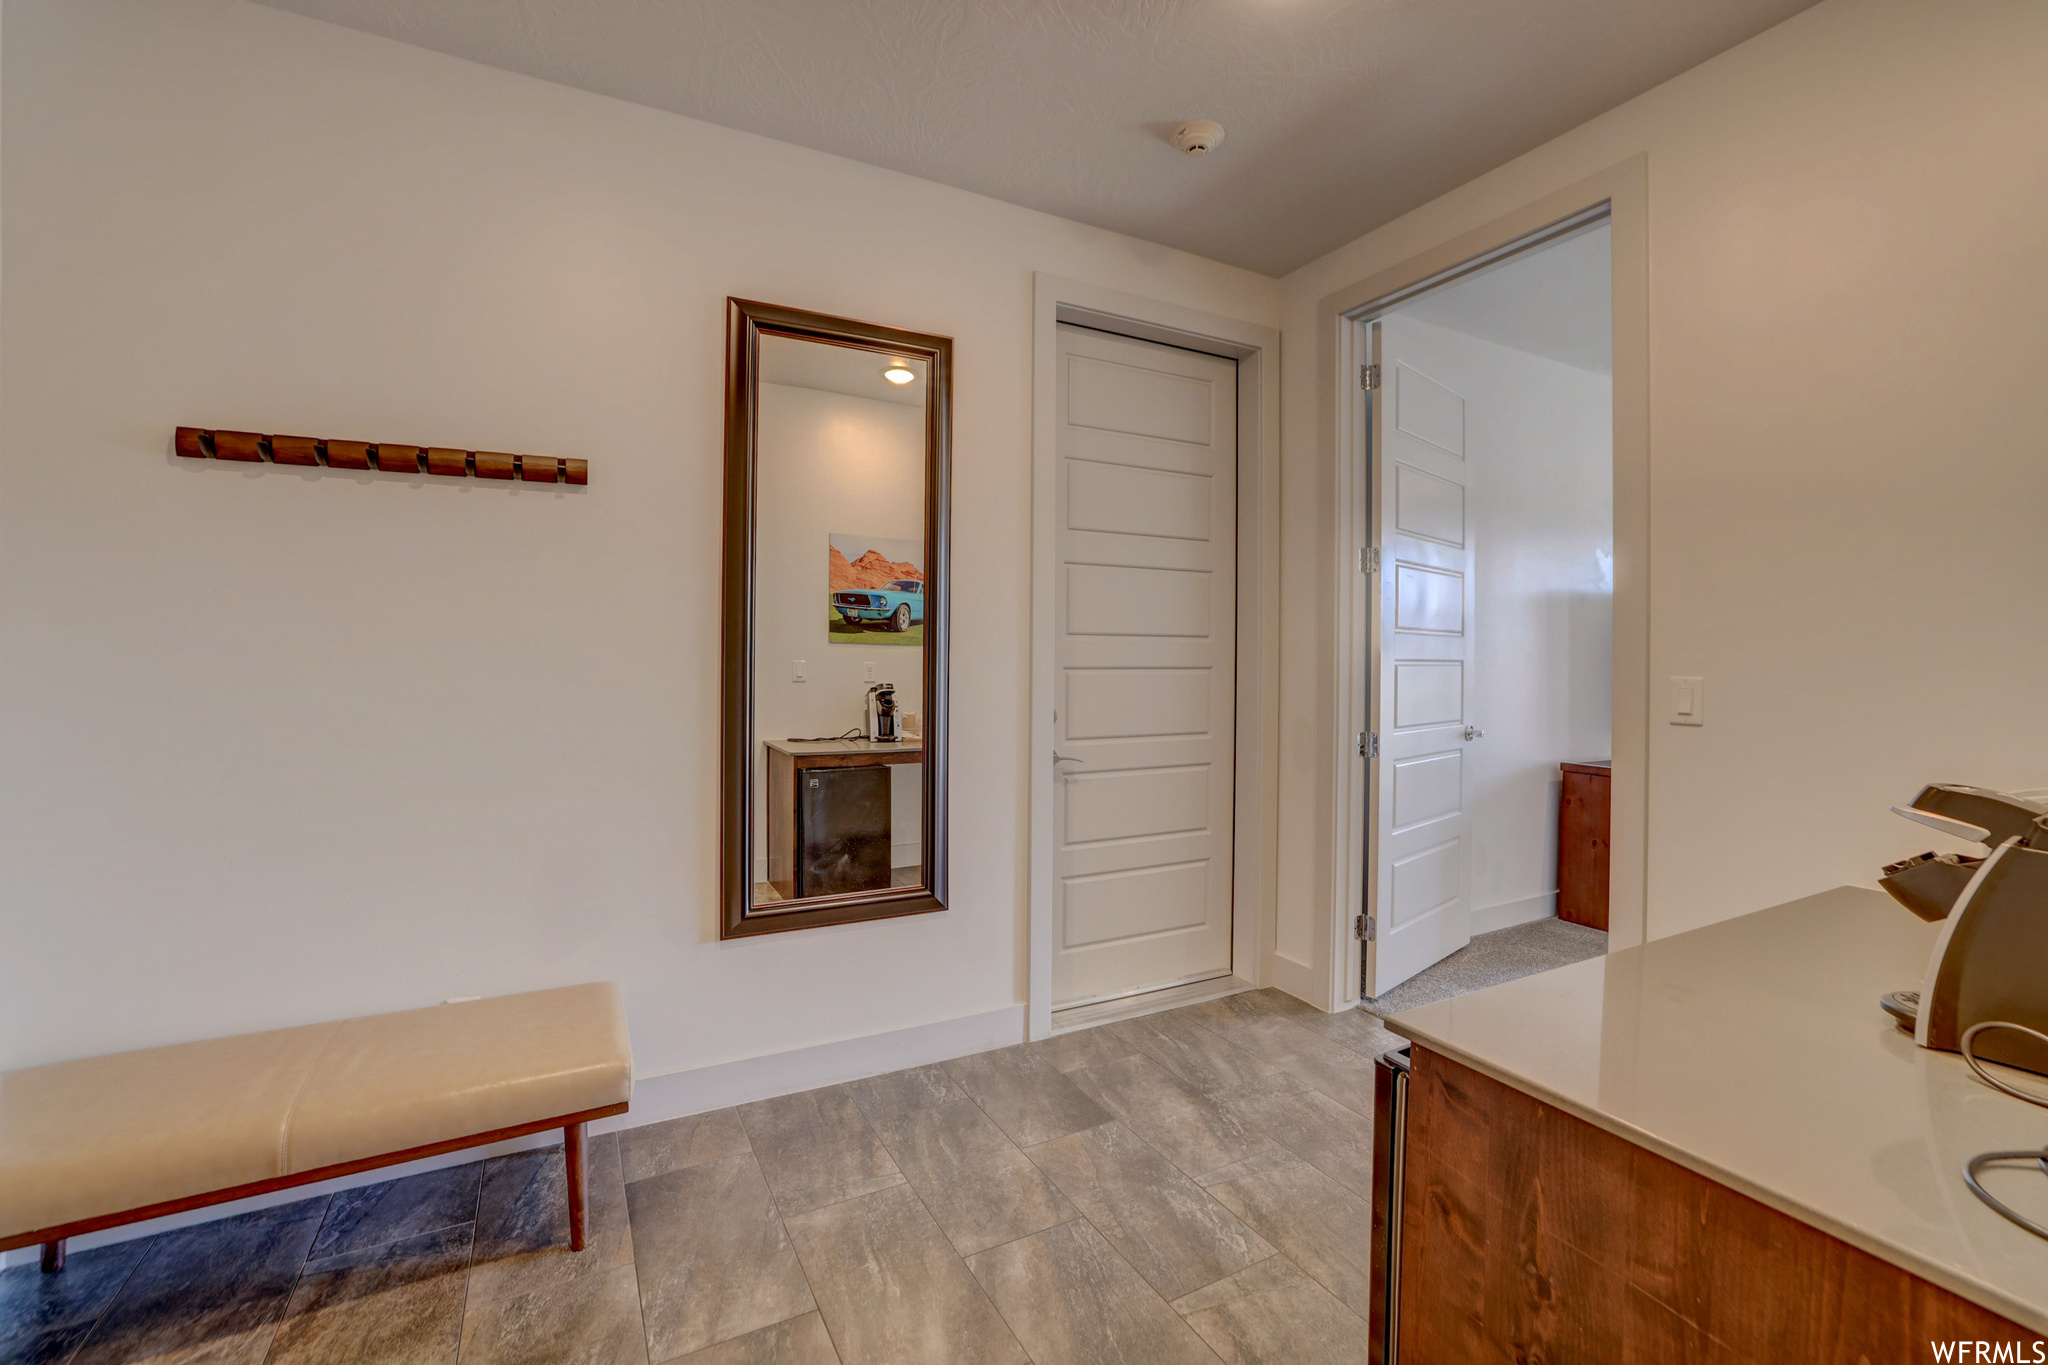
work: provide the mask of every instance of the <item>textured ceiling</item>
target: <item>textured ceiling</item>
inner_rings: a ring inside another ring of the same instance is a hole
[[[1284,273],[1781,21],[1811,0],[981,0],[266,0],[266,4],[526,74],[854,158],[1265,272]],[[1184,157],[1168,141],[1175,124],[1196,117],[1223,122],[1227,140],[1204,159]]]
[[[922,406],[925,401],[924,376],[927,362],[920,358],[898,360],[880,352],[768,334],[759,339],[759,382],[789,385],[911,406]],[[883,378],[883,371],[898,362],[918,375],[916,379],[900,386]]]
[[[1586,370],[1611,375],[1611,229],[1605,224],[1564,240],[1508,259],[1487,270],[1450,285],[1435,288],[1398,308],[1400,314]]]

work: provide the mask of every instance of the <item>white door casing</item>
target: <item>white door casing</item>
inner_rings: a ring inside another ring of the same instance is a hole
[[[1033,758],[1055,766],[1053,1004],[1066,1007],[1230,973],[1235,707],[1236,365],[1230,360],[1063,324],[1058,327],[1054,751]]]
[[[1355,756],[1354,737],[1374,724],[1367,709],[1378,683],[1378,573],[1360,573],[1357,555],[1377,542],[1366,453],[1374,404],[1358,387],[1358,365],[1368,359],[1370,320],[1426,289],[1606,220],[1612,225],[1614,522],[1613,811],[1610,852],[1610,951],[1637,945],[1651,936],[1645,904],[1650,708],[1649,306],[1647,158],[1640,152],[1571,183],[1555,185],[1481,225],[1425,243],[1415,253],[1324,294],[1316,304],[1316,340],[1313,364],[1323,439],[1308,478],[1332,489],[1328,570],[1336,578],[1335,611],[1323,617],[1333,646],[1317,659],[1330,665],[1333,687],[1313,717],[1335,752],[1318,749],[1331,780],[1327,798],[1315,788],[1280,857],[1291,869],[1311,855],[1307,876],[1326,877],[1303,904],[1313,960],[1298,995],[1333,1008],[1371,987],[1373,947],[1353,934],[1359,910],[1374,907],[1378,893],[1365,843],[1374,832],[1368,812],[1377,786],[1377,767]],[[1282,905],[1276,938],[1287,944],[1293,905]],[[1268,965],[1290,965],[1283,952],[1274,951]]]
[[[1377,936],[1368,945],[1366,990],[1376,997],[1470,942],[1470,813],[1472,785],[1464,755],[1474,736],[1467,700],[1473,693],[1475,578],[1464,397],[1402,360],[1400,318],[1372,323],[1370,349],[1379,374],[1371,408],[1372,521],[1381,566],[1373,606],[1372,634],[1377,646],[1368,712],[1379,743],[1377,756],[1369,757],[1368,906]]]

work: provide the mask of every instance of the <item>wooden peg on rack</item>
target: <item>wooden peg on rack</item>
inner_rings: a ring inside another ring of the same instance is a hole
[[[217,430],[212,434],[215,459],[244,462],[261,462],[264,458],[262,450],[263,437],[257,433]]]
[[[370,447],[367,443],[329,440],[325,442],[328,468],[366,471],[373,468],[369,455]]]
[[[319,441],[312,438],[274,435],[268,438],[271,451],[271,459],[274,464],[296,466],[319,466]]]
[[[377,466],[380,471],[414,474],[420,473],[420,448],[415,446],[379,443],[377,447]]]

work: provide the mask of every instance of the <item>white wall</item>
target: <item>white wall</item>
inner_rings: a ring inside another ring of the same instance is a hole
[[[1556,914],[1559,762],[1611,757],[1612,575],[1612,380],[1608,377],[1397,314],[1383,323],[1390,352],[1465,397],[1469,515],[1475,558],[1474,666],[1466,717],[1485,731],[1468,749],[1472,930],[1482,932]]]
[[[790,385],[762,383],[758,403],[756,556],[755,881],[766,879],[766,740],[833,735],[865,725],[866,665],[874,664],[876,680],[896,683],[899,707],[922,718],[922,648],[882,643],[891,637],[877,629],[865,644],[828,637],[828,537],[839,532],[923,542],[924,411],[921,407]],[[891,765],[892,867],[916,866],[920,848],[922,764]],[[804,683],[794,682],[796,660],[804,660]]]
[[[592,978],[622,982],[642,1076],[951,1019],[1018,1036],[1022,997],[1032,271],[1042,269],[1273,326],[1275,281],[900,175],[478,66],[233,0],[8,0],[0,82],[6,290],[0,301],[0,693],[1,1067]],[[718,636],[705,602],[718,588],[724,300],[730,293],[956,337],[951,911],[721,944],[716,937]],[[592,482],[580,490],[183,463],[168,452],[176,423],[588,457]]]
[[[1927,846],[1884,809],[1931,778],[2019,787],[2048,781],[2048,724],[2038,702],[2048,663],[2048,581],[2048,409],[2038,400],[2048,323],[2048,8],[2027,0],[1825,0],[1792,20],[1294,273],[1285,280],[1284,527],[1285,620],[1280,940],[1306,943],[1328,909],[1330,712],[1323,586],[1335,561],[1332,452],[1318,447],[1315,308],[1321,298],[1628,158],[1646,156],[1649,191],[1650,389],[1650,675],[1707,678],[1707,725],[1672,728],[1654,700],[1648,751],[1648,934],[1665,935],[1844,882],[1871,883],[1880,862]]]

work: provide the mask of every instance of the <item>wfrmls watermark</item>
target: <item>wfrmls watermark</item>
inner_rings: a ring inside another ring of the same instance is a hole
[[[2048,1365],[2048,1342],[2036,1340],[2032,1342],[1974,1340],[1930,1341],[1932,1359],[1937,1362],[1952,1362],[1959,1365]]]

